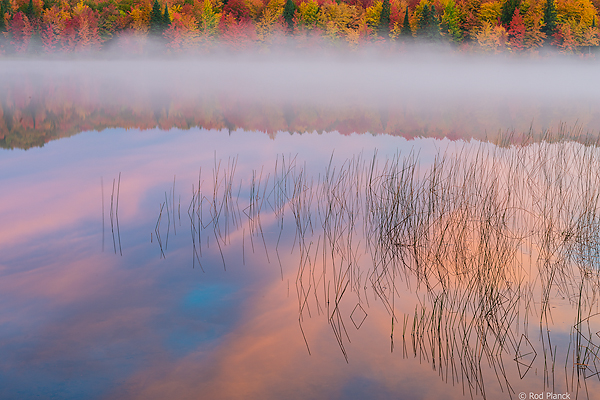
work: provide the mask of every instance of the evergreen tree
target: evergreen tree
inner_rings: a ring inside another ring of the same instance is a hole
[[[426,32],[430,22],[430,15],[429,8],[428,4],[425,4],[421,12],[421,14],[419,20],[417,31],[417,37],[423,38],[426,34]]]
[[[422,10],[421,15],[419,21],[419,27],[417,33],[417,37],[423,40],[430,41],[437,41],[441,38],[440,33],[439,21],[436,15],[435,6],[431,4],[431,9],[426,3]]]
[[[171,24],[171,20],[169,15],[168,6],[168,5],[165,1],[165,6],[163,16],[163,30],[166,30]]]
[[[549,43],[552,37],[556,32],[557,25],[556,21],[557,17],[556,7],[554,1],[555,0],[547,0],[544,9],[544,26],[539,30],[546,34],[546,41]]]
[[[508,28],[512,20],[513,14],[514,16],[515,9],[519,8],[520,4],[520,0],[505,0],[505,1],[502,7],[501,20],[502,25],[506,28]]]
[[[0,1],[0,33],[4,32],[6,29],[6,25],[4,17],[5,14],[4,3],[3,1]]]
[[[295,10],[296,10],[296,6],[293,0],[286,0],[286,1],[283,12],[283,16],[289,32],[291,34],[293,34],[294,26],[294,19],[293,21]]]
[[[379,35],[385,38],[389,38],[390,28],[389,30],[390,20],[390,0],[383,0],[382,10],[380,16],[379,24],[378,29]]]
[[[152,10],[150,16],[150,21],[149,28],[150,34],[154,36],[158,36],[162,34],[164,27],[163,20],[163,16],[161,12],[161,8],[158,0],[154,0]]]
[[[409,18],[409,9],[407,5],[405,12],[405,14],[402,28],[400,34],[401,38],[405,41],[409,41],[413,39],[412,32],[410,25]]]
[[[28,6],[27,7],[25,11],[25,14],[29,20],[30,21],[32,21],[35,17],[35,11],[32,0],[29,0]]]
[[[428,25],[426,29],[426,36],[428,40],[433,41],[438,41],[441,39],[440,30],[440,22],[436,14],[435,6],[432,4],[429,14],[429,18]]]

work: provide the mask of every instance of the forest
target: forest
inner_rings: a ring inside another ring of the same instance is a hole
[[[87,53],[112,49],[128,54],[200,53],[224,51],[288,49],[313,50],[360,49],[368,46],[393,51],[402,51],[415,45],[445,48],[464,53],[507,53],[537,55],[557,52],[592,57],[600,42],[596,16],[600,0],[292,0],[0,0],[0,55],[66,53]]]

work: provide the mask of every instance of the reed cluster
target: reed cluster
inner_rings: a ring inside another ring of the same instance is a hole
[[[209,189],[205,190],[200,176],[189,206],[194,264],[202,259],[202,243],[213,237],[225,269],[228,255],[224,248],[232,243],[232,236],[241,234],[243,263],[248,240],[253,253],[260,246],[270,264],[270,254],[276,253],[282,281],[290,269],[280,259],[282,244],[289,244],[291,253],[298,255],[295,276],[299,328],[310,354],[310,339],[302,328],[307,318],[325,317],[347,362],[349,358],[348,346],[352,335],[347,320],[351,318],[357,330],[363,325],[371,307],[384,306],[390,317],[391,350],[400,325],[402,353],[430,363],[444,381],[462,386],[465,393],[486,398],[486,383],[492,373],[502,390],[512,396],[515,391],[510,383],[516,372],[522,380],[537,361],[543,370],[544,389],[552,390],[558,385],[584,397],[588,379],[600,377],[598,296],[600,285],[600,149],[593,144],[556,140],[544,141],[504,147],[484,142],[452,143],[447,149],[438,151],[431,163],[425,164],[417,150],[387,158],[358,155],[337,164],[333,155],[324,171],[315,173],[295,156],[279,156],[271,173],[263,166],[242,179],[236,181],[237,158],[229,159],[225,168],[216,158]],[[555,323],[551,305],[564,300],[573,310],[569,346],[561,355],[550,330]],[[558,364],[564,358],[565,380],[557,380]],[[266,230],[260,216],[269,221]],[[506,355],[514,362],[506,364]]]

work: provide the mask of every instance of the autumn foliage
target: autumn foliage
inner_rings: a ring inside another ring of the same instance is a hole
[[[238,50],[251,48],[266,49],[272,46],[356,49],[366,45],[398,49],[417,43],[432,43],[445,45],[462,51],[496,53],[500,52],[537,53],[544,48],[552,48],[565,53],[591,53],[599,44],[597,0],[290,0],[33,0],[0,0],[0,54],[35,52],[88,52],[118,43],[118,47],[141,52],[157,50],[148,43],[158,43],[160,52],[204,52],[222,48]]]

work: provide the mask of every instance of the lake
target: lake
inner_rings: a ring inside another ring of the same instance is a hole
[[[600,94],[596,60],[551,59],[531,60],[416,54],[394,57],[377,55],[314,57],[264,55],[208,58],[5,59],[0,70],[0,299],[0,397],[8,399],[253,398],[412,399],[597,398],[600,388],[600,316],[597,303],[600,286],[600,148]]]

